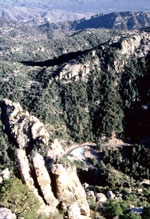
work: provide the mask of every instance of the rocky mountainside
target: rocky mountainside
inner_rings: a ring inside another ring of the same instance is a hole
[[[140,29],[145,28],[150,26],[150,13],[148,12],[141,12],[127,11],[125,12],[115,12],[108,14],[102,14],[91,17],[93,18],[87,19],[82,19],[81,21],[75,22],[74,23],[75,29],[78,30],[84,29],[87,28],[100,28],[119,29],[127,30],[136,29]]]
[[[8,208],[19,217],[27,219],[42,218],[41,213],[51,214],[50,218],[61,218],[76,219],[98,217],[110,218],[120,215],[123,219],[132,217],[131,211],[137,210],[141,212],[140,219],[149,216],[150,172],[150,152],[149,148],[150,142],[150,89],[149,85],[150,75],[150,32],[149,28],[131,31],[116,31],[101,29],[88,29],[81,31],[61,32],[57,30],[49,32],[48,25],[39,27],[0,19],[0,26],[1,37],[0,54],[1,58],[0,65],[0,184],[0,210],[6,214],[11,214]],[[86,143],[96,146],[91,152],[80,148],[79,152],[74,151],[76,157],[86,152],[87,161],[75,159],[69,160],[65,152],[72,146],[84,145]],[[103,147],[107,141],[111,142],[112,139],[123,144],[118,147],[113,146]],[[43,219],[47,219],[45,214]]]
[[[88,30],[75,33],[59,42],[57,37],[57,39],[47,41],[47,38],[42,31],[40,36],[38,28],[33,34],[38,34],[33,38],[34,42],[22,44],[22,38],[18,32],[16,34],[20,40],[15,40],[12,46],[6,46],[5,39],[1,52],[2,61],[1,62],[1,91],[2,98],[7,98],[21,102],[23,106],[35,115],[37,115],[46,123],[52,124],[49,127],[54,134],[55,130],[55,119],[58,124],[56,125],[59,135],[64,135],[63,128],[65,126],[70,137],[76,139],[88,140],[110,133],[110,130],[114,131],[123,132],[125,109],[122,108],[121,103],[122,101],[134,103],[134,86],[132,84],[133,93],[129,94],[133,96],[130,100],[128,95],[124,93],[125,85],[129,89],[129,82],[120,83],[126,76],[126,71],[129,72],[128,68],[133,71],[134,66],[140,74],[146,74],[148,68],[149,46],[150,39],[149,34],[149,30],[112,33],[108,31],[101,30]],[[109,131],[103,130],[99,132],[99,122],[103,126],[108,118],[101,120],[101,115],[99,117],[100,103],[106,104],[103,96],[99,96],[100,91],[106,93],[106,98],[110,98],[109,95],[115,95],[117,108],[112,109],[117,111],[113,119],[114,122],[113,127],[109,127]],[[102,91],[100,88],[106,80],[102,79],[109,77],[110,81],[110,94],[106,90]],[[101,31],[106,37],[116,35],[103,44],[97,45],[102,42]],[[11,36],[9,31],[13,28],[6,28],[6,33],[2,27],[4,35]],[[139,100],[139,110],[143,103],[141,99]],[[26,39],[32,39],[28,31]],[[145,69],[140,70],[141,66],[146,63]],[[90,95],[94,88],[95,97]],[[71,96],[72,92],[75,96],[75,101]],[[141,93],[139,86],[139,95],[146,95]],[[120,114],[119,120],[114,120]],[[9,41],[13,40],[13,37],[10,37]],[[96,118],[98,124],[94,123]],[[46,38],[42,41],[43,35]],[[82,120],[82,125],[78,122]],[[75,131],[70,132],[70,128]],[[40,38],[40,47],[38,47]],[[133,67],[131,63],[135,63]],[[116,87],[112,86],[116,83]],[[82,117],[82,112],[85,115]],[[128,73],[129,79],[131,77]],[[6,92],[7,89],[11,91]],[[72,118],[70,121],[70,115]]]
[[[148,0],[141,1],[137,0],[131,0],[127,3],[120,0],[92,0],[67,1],[69,0],[61,1],[57,0],[53,1],[48,0],[40,1],[33,1],[23,0],[19,1],[13,0],[5,0],[0,2],[0,18],[4,18],[9,19],[13,21],[19,21],[27,23],[31,25],[39,25],[44,24],[47,22],[51,24],[57,24],[54,28],[64,27],[64,22],[75,21],[83,19],[75,25],[76,29],[95,28],[101,27],[108,28],[131,29],[142,27],[147,27],[149,24],[149,15],[148,11],[150,7]],[[107,15],[107,13],[115,11],[147,11],[144,13],[140,12],[136,13],[131,12],[113,13]],[[104,15],[98,15],[94,17],[90,18],[92,15],[101,13],[105,13]],[[70,22],[67,26],[71,27]]]

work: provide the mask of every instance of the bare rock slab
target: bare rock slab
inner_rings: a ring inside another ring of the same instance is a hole
[[[39,153],[35,153],[32,158],[33,162],[34,169],[36,174],[38,184],[39,184],[41,191],[43,194],[44,200],[45,198],[46,203],[53,207],[55,207],[59,204],[58,200],[54,197],[54,195],[52,191],[51,184],[51,180],[48,172],[45,166],[45,162],[43,158]]]
[[[65,168],[64,168],[62,164],[53,164],[51,170],[54,175],[55,175],[56,179],[57,197],[62,206],[62,209],[67,212],[67,211],[69,208],[69,212],[74,212],[74,208],[78,209],[79,210],[75,212],[79,212],[80,210],[80,215],[90,216],[90,211],[88,203],[86,199],[86,194],[80,182],[76,172],[76,168],[71,167]],[[70,206],[73,206],[73,209],[70,209],[70,208]],[[73,204],[76,203],[76,205]]]
[[[9,209],[5,208],[0,208],[0,219],[16,219],[16,215],[14,214],[12,214],[12,213]]]

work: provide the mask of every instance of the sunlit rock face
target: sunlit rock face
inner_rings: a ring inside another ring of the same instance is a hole
[[[8,132],[9,132],[16,142],[21,149],[29,147],[32,147],[32,144],[37,142],[38,141],[42,142],[44,144],[48,145],[49,139],[49,134],[47,130],[45,129],[44,124],[39,121],[40,120],[35,117],[30,115],[28,112],[24,111],[19,103],[12,102],[11,100],[5,99],[4,99],[2,108],[3,110],[3,120]]]
[[[41,197],[38,190],[35,186],[34,177],[32,176],[32,172],[30,166],[25,150],[21,149],[17,149],[16,151],[16,155],[19,167],[20,174],[23,181],[34,193],[38,199],[40,203],[40,206],[39,213],[42,212],[46,214],[46,215],[50,215],[51,214],[53,209],[52,209],[44,202],[43,197]]]
[[[47,155],[47,160],[51,160],[52,162],[52,160],[55,161],[62,157],[65,152],[64,151],[62,146],[58,140],[59,139],[55,139],[53,143],[49,145]]]
[[[56,138],[53,143],[49,145],[49,135],[43,124],[36,117],[30,116],[29,112],[24,112],[22,108],[19,103],[13,103],[12,101],[5,99],[3,102],[3,118],[5,126],[10,136],[14,138],[17,147],[16,152],[16,156],[19,168],[19,172],[23,182],[31,189],[40,201],[40,206],[39,213],[42,212],[49,216],[54,215],[58,213],[58,207],[62,209],[65,213],[69,219],[73,219],[90,218],[90,211],[88,203],[86,199],[86,194],[81,184],[77,175],[76,168],[70,165],[64,166],[62,163],[65,153],[62,146]],[[30,150],[30,153],[27,153],[27,148],[31,147],[31,143],[37,140],[37,144],[39,138],[48,148],[47,152],[44,158],[39,152],[35,152],[35,148]]]
[[[67,211],[68,208],[71,208],[72,205],[74,209],[77,205],[79,209],[78,210],[80,209],[80,214],[82,215],[89,216],[90,211],[89,210],[89,206],[86,199],[86,195],[84,190],[81,184],[77,175],[76,170],[75,168],[71,167],[64,168],[62,164],[53,164],[51,170],[54,175],[55,175],[56,179],[56,187],[57,189],[56,194],[58,199],[61,204],[64,211]],[[73,204],[76,203],[76,206]]]
[[[16,219],[16,215],[11,213],[11,211],[9,209],[5,208],[0,208],[0,219]]]
[[[33,190],[35,194],[38,198],[41,204],[40,212],[51,213],[57,212],[57,206],[61,203],[61,207],[68,216],[68,218],[72,219],[81,218],[81,216],[88,216],[85,218],[89,218],[90,212],[89,206],[86,199],[86,195],[84,190],[80,182],[76,172],[76,169],[72,167],[65,167],[61,164],[53,164],[48,173],[45,163],[44,159],[39,153],[35,153],[32,157],[33,166],[31,170],[29,165],[29,161],[26,155],[25,150],[21,149],[17,149],[16,152],[18,162],[21,176],[25,184],[29,186],[29,188]],[[51,180],[49,172],[53,174],[53,178]],[[39,183],[37,187],[35,182]]]
[[[39,185],[44,198],[46,202],[46,203],[55,208],[59,203],[57,199],[54,196],[53,191],[52,193],[51,181],[50,177],[46,168],[44,159],[43,158],[39,153],[35,153],[32,158],[33,162],[33,165],[35,172],[38,184]]]

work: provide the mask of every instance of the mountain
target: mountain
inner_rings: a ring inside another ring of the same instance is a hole
[[[117,12],[106,14],[102,14],[94,16],[93,16],[89,19],[82,19],[81,21],[75,22],[74,23],[74,28],[77,30],[88,28],[101,28],[118,29],[122,29],[127,30],[145,28],[150,26],[150,13],[148,12],[139,12],[127,11],[125,12]]]
[[[52,23],[56,23],[61,22],[78,20],[85,17],[86,18],[90,18],[92,14],[93,13],[84,13],[72,12],[60,10],[54,10],[39,8],[18,7],[16,7],[2,8],[4,7],[0,8],[0,18],[4,18],[9,19],[13,21],[20,21],[26,23],[34,24],[39,25],[47,22]]]
[[[24,0],[5,0],[0,2],[0,17],[10,19],[14,21],[20,20],[20,21],[32,24],[40,25],[49,22],[50,24],[55,23],[63,23],[65,22],[84,19],[77,23],[76,29],[87,28],[85,27],[94,28],[102,27],[107,28],[124,28],[133,29],[137,27],[146,26],[149,24],[149,16],[150,4],[148,0],[141,1],[139,0],[128,0],[124,1],[120,0],[93,0],[84,1],[86,0],[71,1],[67,0],[63,1],[57,0],[56,1],[52,0],[37,1],[33,0],[32,1]],[[145,11],[145,13],[140,12],[136,13],[136,11]],[[112,13],[116,11],[119,13]],[[96,14],[101,14],[99,15],[93,16]],[[130,11],[134,11],[133,13]],[[111,14],[107,13],[111,12]],[[89,17],[94,16],[91,18]]]
[[[100,14],[94,15],[91,13],[81,13],[58,10],[53,10],[38,8],[16,7],[12,8],[0,8],[0,18],[10,20],[16,22],[21,22],[32,25],[39,26],[44,29],[48,31],[57,29],[64,30],[82,30],[88,28],[100,28],[124,30],[140,29],[145,28],[150,26],[150,12],[136,12],[132,11],[118,12],[114,12],[107,14]]]
[[[54,135],[56,126],[59,134],[63,136],[63,127],[66,126],[66,139],[69,138],[75,141],[87,141],[104,136],[110,136],[113,131],[120,133],[130,141],[139,142],[145,137],[142,128],[147,133],[149,129],[147,124],[143,128],[144,122],[133,119],[129,118],[130,112],[136,111],[134,116],[142,111],[142,105],[148,104],[148,98],[144,92],[140,88],[142,81],[145,81],[148,76],[149,43],[150,39],[149,33],[149,29],[138,31],[122,31],[118,32],[101,29],[89,29],[71,33],[67,36],[58,31],[49,33],[38,27],[31,27],[26,25],[11,23],[2,20],[0,29],[1,33],[1,49],[0,47],[1,67],[0,71],[1,77],[1,96],[12,100],[21,102],[24,107],[29,111],[42,119],[44,123],[48,123],[55,127],[51,130]],[[136,136],[130,133],[130,127],[134,127],[139,134]],[[137,77],[137,81],[133,80],[133,84],[129,83],[131,77],[130,72]],[[125,125],[124,121],[128,121],[129,127]],[[105,94],[109,101],[105,101]],[[112,104],[112,111],[108,108]],[[129,94],[124,93],[129,89]],[[142,80],[142,74],[146,75]],[[123,77],[129,77],[127,81]],[[135,92],[138,96],[135,100]],[[100,87],[109,88],[104,90]],[[117,84],[116,88],[112,84]],[[72,95],[76,97],[72,100]],[[110,116],[111,123],[108,122]],[[148,93],[148,85],[146,88]],[[103,110],[106,106],[107,110]],[[115,104],[110,101],[113,100]]]
[[[150,78],[150,28],[139,30],[130,30],[88,29],[68,32],[58,29],[51,30],[47,24],[38,26],[2,18],[0,22],[0,148],[0,213],[0,218],[5,218],[4,214],[11,213],[7,208],[11,210],[14,216],[25,219],[44,218],[66,218],[70,219],[85,218],[91,219],[100,217],[109,218],[117,217],[126,218],[149,218],[150,170],[150,88],[149,84]],[[138,211],[142,215],[135,215]]]

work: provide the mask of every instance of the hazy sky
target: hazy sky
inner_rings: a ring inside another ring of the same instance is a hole
[[[17,6],[36,7],[44,7],[52,9],[60,9],[72,11],[92,12],[102,12],[121,11],[129,10],[140,11],[150,11],[150,0],[0,0],[0,6],[4,5],[7,6]]]

